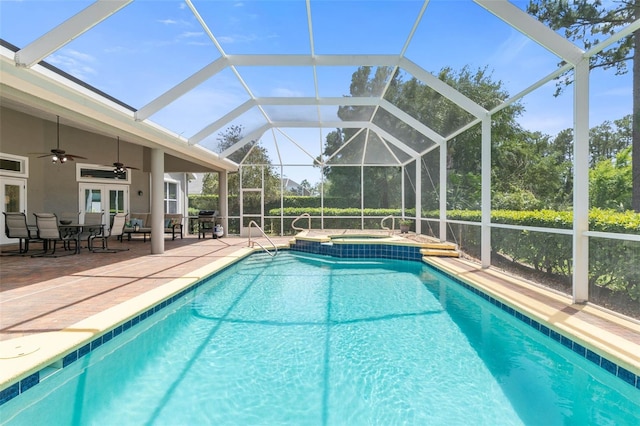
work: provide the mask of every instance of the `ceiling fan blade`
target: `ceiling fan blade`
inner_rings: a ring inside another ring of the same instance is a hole
[[[135,167],[133,167],[122,164],[121,166],[125,169],[137,170],[141,170],[139,168]],[[109,164],[111,165],[103,165],[106,167],[112,167],[113,169],[114,165],[116,167],[119,167],[114,164]]]
[[[66,157],[72,159],[88,159],[85,157],[73,154],[65,154]]]
[[[37,158],[42,158],[51,156],[54,154],[50,154],[51,153],[47,154],[43,154],[38,156]]]

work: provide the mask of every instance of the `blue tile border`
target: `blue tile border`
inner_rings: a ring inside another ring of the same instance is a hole
[[[637,375],[603,356],[596,353],[568,337],[554,330],[534,319],[527,316],[481,290],[467,283],[456,276],[446,271],[439,269],[432,265],[427,264],[427,266],[441,273],[460,285],[489,302],[503,311],[511,315],[538,331],[545,336],[551,338],[582,357],[587,359],[601,368],[617,377],[626,383],[640,390],[640,375]]]
[[[296,240],[296,242],[290,246],[290,250],[300,252],[343,258],[381,258],[416,261],[421,261],[423,256],[420,252],[421,247],[416,246],[381,244],[324,244],[318,241]]]
[[[538,331],[544,335],[553,339],[627,383],[640,390],[640,376],[624,368],[588,349],[578,343],[505,304],[447,272],[430,265],[426,265],[437,271]],[[287,250],[296,251],[342,258],[383,258],[416,261],[422,261],[423,256],[420,252],[420,246],[410,246],[375,244],[343,244],[323,245],[319,242],[299,240]],[[212,275],[193,284],[134,317],[114,327],[95,339],[79,348],[68,353],[62,357],[62,368],[67,367],[107,342],[134,326],[139,324],[201,286],[211,278],[237,264],[233,263],[217,271]],[[45,368],[26,377],[0,391],[0,406],[39,383],[43,375]]]

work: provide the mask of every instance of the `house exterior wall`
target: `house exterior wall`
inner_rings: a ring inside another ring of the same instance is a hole
[[[79,205],[78,182],[76,176],[76,163],[109,166],[118,159],[117,144],[115,137],[108,137],[60,124],[60,148],[69,153],[87,157],[62,164],[53,164],[49,157],[39,158],[37,153],[47,154],[56,147],[57,141],[56,123],[35,117],[25,113],[2,107],[0,111],[0,152],[28,158],[29,174],[27,180],[26,209],[28,218],[32,219],[35,212],[53,212],[57,213],[77,211]],[[128,166],[135,167],[141,170],[130,170],[131,178],[129,189],[129,212],[150,212],[150,174],[144,170],[150,150],[142,146],[128,143],[120,140],[120,161]],[[164,175],[168,179],[179,182],[180,209],[187,215],[187,195],[186,172],[176,172]]]

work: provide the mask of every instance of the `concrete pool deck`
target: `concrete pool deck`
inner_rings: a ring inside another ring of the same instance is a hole
[[[187,236],[182,240],[165,240],[165,254],[149,255],[151,244],[136,240],[110,243],[114,247],[124,247],[130,250],[116,253],[90,253],[84,250],[81,254],[53,259],[10,256],[0,257],[0,389],[53,363],[63,354],[86,343],[103,332],[154,305],[199,280],[252,253],[246,238],[198,239],[194,236]],[[611,354],[610,358],[636,374],[640,374],[640,323],[586,305],[573,305],[567,296],[557,294],[491,269],[483,270],[477,264],[457,259],[431,258],[430,263],[465,281],[470,282],[501,300],[507,301],[530,315],[574,336],[587,346]],[[273,237],[277,245],[287,246],[292,237]],[[401,244],[400,235],[393,236],[394,243]],[[416,244],[410,235],[405,244]],[[307,236],[322,238],[320,234]]]

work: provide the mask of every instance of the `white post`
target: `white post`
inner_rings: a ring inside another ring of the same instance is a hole
[[[491,221],[491,115],[487,114],[482,121],[481,156],[481,264],[482,268],[488,268],[491,264],[491,229],[490,225]]]
[[[223,170],[219,172],[219,186],[218,190],[219,202],[219,210],[221,218],[219,219],[223,228],[223,236],[227,236],[228,232],[228,172]]]
[[[160,254],[164,253],[164,151],[160,149],[155,148],[151,150],[151,242],[151,254]]]
[[[284,235],[284,200],[284,172],[283,167],[284,166],[280,165],[280,227],[281,231],[280,232],[280,236]]]
[[[320,174],[321,178],[320,192],[321,200],[320,206],[321,210],[321,229],[324,230],[324,195],[325,187],[324,189],[325,175],[324,173],[326,165],[322,165]]]
[[[405,211],[406,209],[405,202],[405,166],[401,166],[401,214],[404,219],[405,215]]]
[[[360,208],[361,216],[360,214],[361,222],[361,230],[365,229],[364,228],[364,176],[363,169],[364,171],[364,167],[361,163],[360,170],[360,193],[361,197],[360,201],[361,201]]]
[[[589,289],[588,280],[588,271],[589,267],[588,260],[589,253],[588,238],[585,234],[588,230],[589,224],[588,220],[589,208],[589,80],[589,62],[587,58],[576,65],[574,73],[574,144],[573,148],[574,160],[573,209],[573,303],[587,302]]]
[[[416,234],[421,234],[422,212],[422,205],[421,201],[422,189],[421,180],[422,182],[421,173],[421,159],[419,156],[416,160],[416,169],[415,200],[416,218],[415,230]],[[403,177],[404,175],[404,167],[403,169]]]
[[[446,222],[447,214],[446,216],[447,206],[447,187],[448,183],[447,178],[447,141],[443,141],[440,146],[440,161],[439,174],[440,178],[439,199],[440,199],[439,206],[439,220],[440,218],[439,227],[439,238],[441,242],[447,241],[447,226]]]

